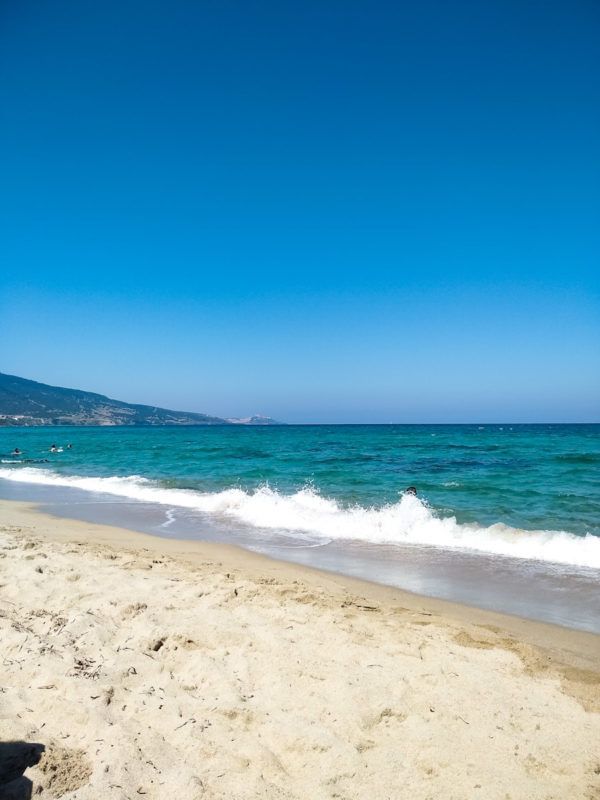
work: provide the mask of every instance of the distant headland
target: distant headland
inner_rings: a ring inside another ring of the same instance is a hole
[[[92,392],[52,386],[15,376],[0,373],[0,427],[71,426],[175,426],[208,425],[230,426],[237,425],[272,425],[283,424],[269,417],[257,415],[241,419],[226,419],[200,413],[176,411],[153,406],[126,403]]]

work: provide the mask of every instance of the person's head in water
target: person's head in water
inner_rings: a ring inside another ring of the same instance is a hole
[[[20,451],[18,447],[16,447],[13,452],[13,454],[18,455],[16,454],[20,454],[21,451]]]
[[[56,451],[56,447],[55,444],[52,444],[50,450],[51,448],[51,452],[55,452]]]
[[[410,486],[405,490],[405,494],[411,495],[415,497],[418,497],[417,490],[414,486]]]
[[[67,447],[67,449],[72,449],[72,445],[70,444],[68,444]]]

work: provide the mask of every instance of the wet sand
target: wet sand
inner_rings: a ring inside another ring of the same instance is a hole
[[[600,610],[599,571],[494,555],[423,546],[377,544],[357,541],[324,541],[318,537],[294,535],[288,531],[249,527],[230,519],[218,519],[187,509],[140,501],[130,501],[76,488],[29,484],[0,480],[0,499],[40,503],[40,509],[56,516],[121,527],[169,539],[197,540],[231,544],[278,559],[397,587],[415,593],[600,634]]]
[[[0,677],[0,739],[41,743],[46,749],[39,764],[24,773],[41,796],[89,799],[104,797],[277,798],[571,798],[600,798],[600,636],[463,606],[268,558],[227,545],[156,538],[118,528],[51,517],[26,504],[0,502],[0,623],[2,650]]]

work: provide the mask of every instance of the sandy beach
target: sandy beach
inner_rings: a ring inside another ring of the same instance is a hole
[[[39,763],[26,769],[25,776],[0,791],[5,797],[122,798],[330,798],[383,800],[387,798],[600,799],[600,636],[464,607],[273,560],[224,545],[158,539],[120,529],[51,517],[21,503],[2,502],[0,509],[0,742],[30,742],[45,746]]]

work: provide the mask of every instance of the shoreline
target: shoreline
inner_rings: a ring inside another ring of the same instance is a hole
[[[17,520],[17,525],[39,518],[45,522],[40,534],[52,541],[102,545],[118,550],[125,549],[141,550],[159,556],[163,555],[196,565],[212,561],[220,567],[242,570],[253,578],[266,575],[291,580],[301,578],[312,586],[320,586],[332,592],[357,594],[366,602],[399,603],[412,611],[429,613],[449,618],[458,623],[496,626],[520,638],[528,644],[543,648],[558,658],[562,652],[581,658],[584,666],[600,665],[600,634],[567,627],[548,622],[495,611],[477,606],[429,596],[386,584],[370,581],[321,568],[280,559],[227,543],[162,537],[122,527],[64,517],[52,514],[40,509],[44,504],[0,499],[0,527],[7,524],[7,519]]]
[[[594,743],[600,739],[600,636],[412,594],[399,589],[276,560],[228,545],[158,538],[133,531],[45,515],[30,504],[2,501],[0,505],[0,626],[3,648],[0,737],[44,744],[46,753],[25,775],[49,797],[79,798],[177,795],[202,798],[324,798],[445,797],[525,800],[534,797],[595,797],[600,791],[600,765]]]
[[[589,568],[566,569],[563,565],[449,548],[422,547],[405,544],[388,545],[363,541],[330,540],[316,546],[277,532],[245,526],[234,519],[226,520],[189,512],[186,508],[138,500],[129,501],[87,489],[0,480],[0,498],[36,504],[41,511],[66,519],[124,528],[146,534],[164,541],[175,539],[229,544],[282,561],[361,579],[369,583],[388,586],[425,596],[513,616],[542,621],[563,627],[600,634],[600,597],[597,590],[600,571]]]

